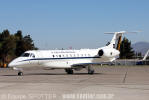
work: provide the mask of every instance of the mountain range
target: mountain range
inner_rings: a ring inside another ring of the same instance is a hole
[[[137,52],[141,52],[143,56],[148,50],[149,48],[149,42],[138,42],[136,43],[131,45],[134,51]]]

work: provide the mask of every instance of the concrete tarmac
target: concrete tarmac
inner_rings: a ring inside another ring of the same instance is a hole
[[[17,76],[17,71],[14,71],[8,68],[4,69],[5,68],[0,68],[0,100],[148,100],[149,98],[149,66],[94,66],[95,71],[95,75],[89,75],[88,76],[86,68],[80,71],[74,71],[74,75],[67,75],[64,70],[60,69],[55,70],[41,69],[29,69],[24,71],[24,76]]]

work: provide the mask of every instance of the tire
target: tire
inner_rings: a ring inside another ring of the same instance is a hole
[[[90,70],[89,69],[88,74],[93,75],[94,74],[94,70]]]
[[[18,72],[18,76],[23,76],[23,72]]]
[[[71,69],[66,69],[64,70],[68,73],[66,74],[73,74],[73,70]]]

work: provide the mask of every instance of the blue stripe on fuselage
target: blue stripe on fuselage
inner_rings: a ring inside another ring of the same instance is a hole
[[[20,61],[19,62],[27,61],[36,60],[52,60],[65,59],[80,59],[93,58],[102,58],[100,57],[68,57],[66,58],[40,58],[28,59]]]

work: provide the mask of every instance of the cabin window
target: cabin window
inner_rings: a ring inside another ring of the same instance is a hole
[[[61,55],[58,56],[61,57]]]
[[[53,59],[55,57],[53,54]]]

